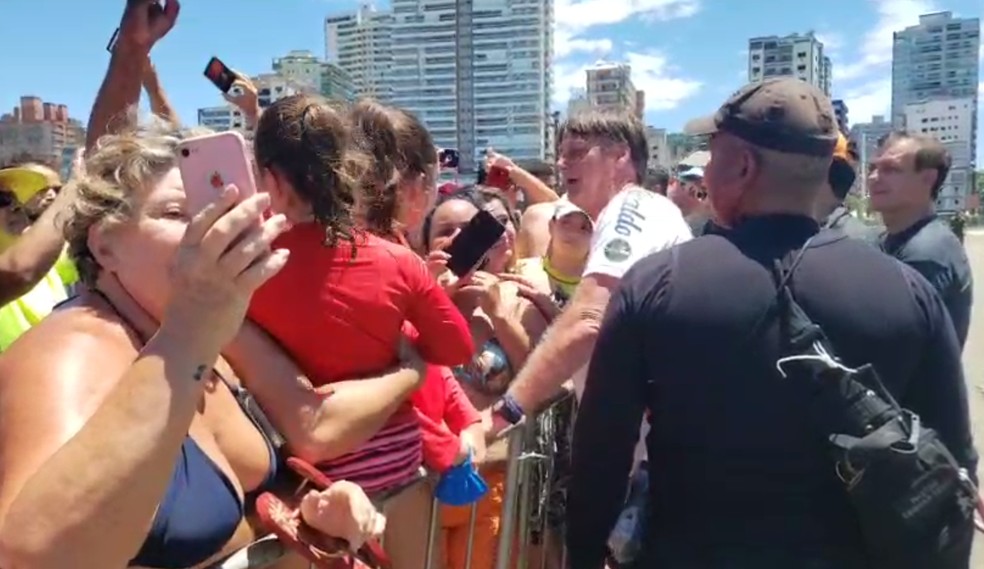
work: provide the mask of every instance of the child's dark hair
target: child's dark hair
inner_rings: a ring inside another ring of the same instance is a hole
[[[437,150],[429,133],[421,122],[412,113],[367,99],[354,104],[348,113],[357,146],[372,159],[372,165],[361,187],[363,203],[359,211],[362,221],[370,232],[386,237],[392,236],[399,231],[398,224],[400,212],[398,185],[404,176],[424,175],[438,161]]]
[[[325,245],[334,246],[341,240],[352,241],[355,193],[368,165],[367,158],[353,146],[349,128],[341,111],[319,95],[291,95],[275,102],[264,111],[257,126],[254,147],[258,168],[270,168],[290,182],[298,196],[309,203],[315,219],[325,230]]]

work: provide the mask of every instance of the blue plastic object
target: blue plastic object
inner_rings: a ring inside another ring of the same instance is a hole
[[[632,477],[628,497],[608,541],[612,556],[619,564],[629,564],[635,561],[641,552],[646,526],[648,522],[648,506],[647,502],[649,483],[647,462],[643,462]]]
[[[435,496],[441,503],[454,506],[460,506],[472,504],[484,496],[488,490],[488,486],[473,464],[471,451],[467,459],[459,465],[452,467],[442,475],[435,489]]]

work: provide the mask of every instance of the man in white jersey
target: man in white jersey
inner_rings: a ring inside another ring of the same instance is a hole
[[[526,415],[535,413],[560,390],[567,380],[573,378],[578,398],[583,393],[585,373],[609,298],[626,271],[642,257],[691,239],[690,230],[680,211],[668,198],[645,189],[639,185],[646,175],[649,149],[643,124],[633,115],[592,110],[572,116],[562,126],[559,133],[558,169],[569,200],[589,214],[596,221],[591,249],[582,278],[570,302],[532,353],[504,396],[493,408],[492,436],[496,436],[512,425],[518,424]]]

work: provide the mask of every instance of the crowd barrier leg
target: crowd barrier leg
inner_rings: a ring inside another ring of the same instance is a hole
[[[517,569],[527,569],[527,562],[528,550],[530,542],[529,537],[529,529],[531,477],[530,474],[533,470],[528,460],[522,460],[527,457],[523,456],[519,461],[519,476],[520,480],[519,487],[519,526],[517,538]]]
[[[519,483],[520,467],[519,458],[529,425],[515,429],[509,434],[508,445],[508,460],[503,502],[502,507],[500,533],[496,556],[496,562],[495,569],[509,569],[511,564],[511,547],[514,534],[514,525],[518,495],[517,491]]]
[[[469,520],[469,526],[466,549],[465,565],[465,569],[471,569],[472,561],[474,536],[477,517],[477,502],[471,505]]]
[[[428,541],[426,550],[425,563],[425,569],[435,569],[434,553],[436,548],[436,544],[439,532],[440,505],[437,498],[432,499],[427,539]]]

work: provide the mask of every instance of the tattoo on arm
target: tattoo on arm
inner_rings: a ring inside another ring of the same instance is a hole
[[[196,369],[193,375],[194,381],[200,381],[208,372],[210,366],[203,365],[199,365]]]

